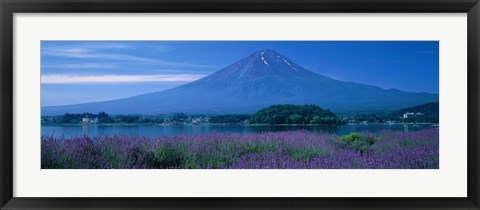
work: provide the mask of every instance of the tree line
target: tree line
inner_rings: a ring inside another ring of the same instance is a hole
[[[42,117],[42,124],[78,124],[83,123],[83,118],[87,118],[92,121],[86,122],[89,123],[91,122],[100,123],[146,123],[144,124],[153,123],[160,123],[164,122],[163,117],[153,116],[131,115],[119,115],[111,116],[104,112],[101,112],[97,114],[89,113],[76,114],[68,113],[63,114],[65,115],[46,117]]]
[[[260,110],[253,115],[250,120],[250,123],[255,124],[326,124],[333,125],[344,124],[344,122],[340,119],[332,112],[329,110],[323,109],[316,105],[295,105],[286,104],[282,105],[273,105],[266,108]]]
[[[325,110],[315,105],[273,105],[260,110],[253,115],[243,114],[206,115],[202,114],[196,114],[174,113],[167,115],[143,116],[145,115],[110,115],[104,112],[101,112],[97,114],[89,113],[76,114],[66,113],[64,115],[49,117],[42,117],[42,124],[78,124],[85,123],[83,119],[87,118],[95,121],[87,121],[86,123],[123,123],[154,124],[189,124],[212,123],[238,123],[261,124],[342,124],[343,122],[334,113],[329,110]]]

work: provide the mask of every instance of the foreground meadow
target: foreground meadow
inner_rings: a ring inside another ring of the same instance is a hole
[[[374,133],[353,133],[347,136],[340,137],[334,134],[299,131],[255,133],[215,133],[190,136],[186,135],[154,138],[135,136],[76,137],[70,138],[42,136],[41,141],[41,169],[216,169],[368,169],[439,169],[439,134],[438,129],[426,129],[421,131],[404,133],[400,132],[385,131]]]

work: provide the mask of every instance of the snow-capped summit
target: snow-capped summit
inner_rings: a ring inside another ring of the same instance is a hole
[[[282,55],[272,50],[266,49],[264,50],[260,50],[255,52],[249,56],[233,64],[210,75],[198,81],[199,82],[227,82],[231,83],[240,80],[249,80],[264,77],[275,77],[279,79],[284,78],[305,78],[321,76],[305,69]]]

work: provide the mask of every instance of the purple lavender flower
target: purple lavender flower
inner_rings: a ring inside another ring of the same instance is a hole
[[[113,168],[128,169],[258,169],[409,169],[439,169],[439,135],[437,129],[428,129],[420,131],[405,133],[400,132],[384,131],[373,133],[362,133],[354,135],[348,141],[333,134],[325,133],[316,133],[303,130],[297,131],[254,133],[212,133],[197,135],[182,135],[156,138],[137,136],[114,136],[91,137],[85,136],[68,138],[48,136],[41,136],[42,169],[109,169]]]

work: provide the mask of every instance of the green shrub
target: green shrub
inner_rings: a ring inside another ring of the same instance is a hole
[[[148,168],[174,168],[183,167],[185,160],[185,149],[178,145],[165,144],[151,152],[147,153],[145,158],[146,164]]]
[[[377,140],[375,137],[362,135],[354,132],[355,133],[351,133],[348,135],[340,137],[340,140],[336,142],[338,146],[342,147],[343,148],[349,148],[354,149],[362,154],[370,149],[371,145],[373,145]]]

